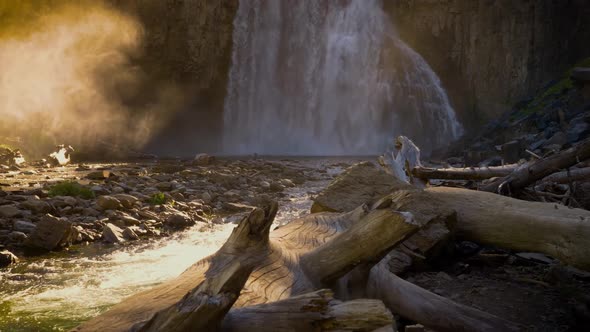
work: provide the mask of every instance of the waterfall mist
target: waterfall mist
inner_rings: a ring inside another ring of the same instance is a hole
[[[224,115],[223,149],[227,154],[247,154],[254,153],[288,155],[366,155],[380,153],[394,135],[404,134],[415,140],[426,153],[442,146],[459,136],[462,130],[437,76],[421,57],[398,38],[388,16],[384,13],[379,0],[319,1],[282,1],[240,0],[238,12],[234,22],[233,52]]]
[[[97,1],[62,2],[46,3],[44,7],[33,2],[24,1],[4,10],[13,10],[15,19],[4,24],[0,33],[0,139],[20,138],[22,142],[16,144],[32,154],[47,153],[51,146],[60,143],[70,144],[90,150],[105,141],[107,145],[119,144],[129,147],[141,147],[166,118],[166,111],[157,103],[134,109],[129,107],[126,102],[139,92],[143,73],[131,63],[131,58],[141,52],[142,28],[135,19]],[[161,101],[175,99],[174,93],[164,89],[161,94]],[[29,15],[26,19],[18,12],[19,6]]]

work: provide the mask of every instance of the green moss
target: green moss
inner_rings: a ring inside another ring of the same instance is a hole
[[[95,197],[94,192],[89,189],[89,188],[78,183],[73,181],[65,181],[54,185],[50,188],[48,193],[50,197],[61,196],[66,196],[79,197],[85,199],[91,199]]]

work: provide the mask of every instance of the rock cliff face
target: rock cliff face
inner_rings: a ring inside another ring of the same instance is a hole
[[[161,135],[155,137],[150,147],[156,151],[174,154],[194,153],[196,149],[214,149],[217,134],[221,129],[221,118],[230,62],[232,42],[233,20],[239,4],[238,0],[220,1],[198,0],[109,0],[117,7],[137,17],[144,27],[144,51],[138,62],[149,79],[145,89],[150,94],[148,84],[161,87],[172,84],[183,100],[180,110],[176,110],[174,118],[169,121],[169,127],[164,129]],[[198,136],[199,142],[194,141]]]
[[[590,24],[586,22],[590,14],[590,1],[580,0],[383,0],[384,8],[391,16],[402,39],[424,57],[440,77],[461,120],[469,131],[509,110],[514,103],[525,98],[580,59],[590,56]],[[118,7],[137,16],[145,28],[145,51],[139,62],[152,81],[174,83],[188,99],[172,121],[170,126],[154,139],[153,147],[169,153],[184,154],[189,151],[218,149],[222,120],[223,104],[231,59],[233,21],[239,4],[238,0],[219,1],[197,0],[109,0]]]
[[[460,117],[469,129],[506,112],[514,103],[526,97],[580,59],[590,55],[590,26],[588,19],[590,12],[590,1],[580,0],[385,0],[384,5],[387,12],[391,14],[401,38],[425,58],[441,78]]]

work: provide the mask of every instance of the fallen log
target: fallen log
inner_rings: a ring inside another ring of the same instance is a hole
[[[519,200],[490,193],[457,188],[435,187],[424,190],[401,190],[389,196],[395,210],[410,212],[415,215],[422,213],[432,213],[446,209],[453,209],[457,214],[456,235],[461,238],[476,242],[519,251],[540,252],[558,259],[563,262],[585,270],[590,270],[590,211],[579,209],[573,209],[551,203],[533,202]]]
[[[430,179],[458,180],[482,180],[497,177],[503,177],[512,173],[518,166],[517,164],[510,164],[512,165],[485,167],[452,168],[432,168],[421,166],[417,166],[412,169],[413,176],[419,178],[427,180]]]
[[[539,180],[553,173],[570,167],[586,159],[590,158],[590,138],[573,147],[555,154],[543,159],[530,162],[518,168],[509,175],[495,180],[478,188],[482,191],[484,191],[510,195],[521,190]]]
[[[369,296],[381,299],[391,310],[405,317],[418,322],[437,331],[445,332],[468,331],[490,332],[503,331],[519,331],[519,327],[515,324],[479,310],[460,304],[430,292],[398,277],[389,271],[388,259],[387,257],[372,268],[367,286]]]
[[[371,210],[362,207],[348,213],[318,213],[295,221],[271,233],[266,252],[257,251],[262,259],[252,271],[232,309],[242,308],[265,303],[272,303],[316,290],[317,280],[328,280],[338,275],[344,275],[360,264],[370,264],[370,260],[383,257],[391,248],[417,230],[419,225],[429,223],[420,219],[412,220],[391,209]],[[242,252],[248,252],[244,246],[238,246],[239,250],[233,249],[233,245],[224,246],[219,252],[195,264],[180,276],[153,289],[130,297],[103,314],[81,325],[76,331],[127,331],[148,321],[154,322],[147,325],[146,329],[153,327],[171,327],[173,322],[180,321],[175,318],[182,316],[181,323],[187,315],[185,311],[200,309],[191,300],[203,290],[208,290],[214,297],[223,291],[211,292],[219,287],[205,287],[211,269],[216,266],[216,259],[223,259],[224,254],[230,254],[241,261]],[[348,256],[344,255],[327,275],[323,270],[306,269],[301,265],[302,257],[309,253],[313,253],[305,259],[308,266],[313,264],[313,256],[322,257],[325,249],[334,248],[343,238],[338,237],[341,232],[352,239],[356,239],[356,243],[350,243],[353,252]],[[391,237],[380,242],[379,247],[359,245],[364,239],[365,229],[362,224],[372,225]],[[223,312],[232,298],[219,309],[214,310],[213,321],[220,319],[217,313]],[[213,282],[222,288],[225,283]],[[315,248],[321,248],[325,245],[324,249],[314,252]],[[191,295],[183,298],[189,291]],[[191,317],[191,322],[198,317]],[[227,271],[237,271],[233,268]],[[237,274],[244,275],[243,271]]]
[[[582,168],[563,171],[554,173],[546,177],[541,180],[542,182],[563,184],[564,183],[569,183],[571,182],[590,179],[590,167],[585,167],[587,168]]]
[[[380,300],[360,299],[346,302],[334,301],[332,291],[325,289],[271,303],[256,305],[232,310],[227,314],[221,325],[221,331],[236,332],[248,332],[255,331],[260,332],[303,331],[372,331],[393,324],[393,316]]]
[[[187,293],[181,301],[156,313],[147,323],[137,323],[132,331],[145,332],[170,331],[187,332],[209,331],[216,330],[221,321],[237,299],[245,283],[253,269],[261,262],[268,249],[268,234],[277,211],[277,203],[273,202],[264,210],[256,208],[235,228],[226,243],[211,258],[204,280],[194,289]]]

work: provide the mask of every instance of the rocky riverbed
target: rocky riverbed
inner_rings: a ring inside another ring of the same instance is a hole
[[[312,165],[310,160],[217,160],[205,157],[194,161],[169,161],[110,164],[84,164],[61,167],[5,167],[0,170],[0,249],[4,250],[2,262],[6,265],[15,262],[17,257],[63,249],[71,245],[99,242],[124,245],[142,239],[166,237],[173,233],[196,225],[205,230],[216,224],[238,221],[242,215],[261,198],[270,197],[280,200],[288,198],[284,191],[309,181],[326,181],[332,178],[326,169],[335,166],[330,164]],[[336,166],[340,165],[340,161],[333,161]]]
[[[241,160],[233,159],[186,161],[133,162],[114,164],[99,163],[58,167],[39,167],[5,168],[0,175],[2,186],[0,211],[9,212],[0,219],[0,240],[10,265],[0,270],[0,330],[37,331],[66,330],[95,315],[127,296],[176,276],[193,263],[217,250],[225,241],[237,221],[260,199],[270,197],[279,201],[281,207],[274,224],[278,226],[309,212],[312,197],[326,186],[332,178],[357,160],[325,159],[255,159]]]

